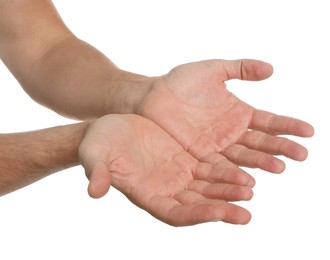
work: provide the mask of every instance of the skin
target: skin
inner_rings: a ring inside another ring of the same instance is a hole
[[[92,197],[102,197],[112,185],[120,190],[132,201],[159,219],[172,225],[189,225],[207,221],[220,220],[232,223],[244,224],[249,221],[250,215],[247,211],[227,202],[239,200],[248,200],[252,195],[250,188],[254,185],[254,179],[237,166],[257,167],[270,172],[281,173],[286,165],[274,155],[282,155],[302,162],[307,156],[307,150],[300,145],[278,135],[313,136],[313,128],[307,122],[258,110],[238,99],[226,89],[225,82],[230,79],[253,80],[264,80],[272,74],[272,67],[266,63],[254,60],[227,61],[223,60],[202,61],[178,66],[165,75],[157,77],[148,77],[125,71],[117,67],[104,55],[92,46],[76,37],[65,25],[50,0],[0,0],[0,57],[28,94],[39,103],[65,116],[86,120],[99,118],[110,113],[124,114],[138,114],[144,117],[129,115],[121,116],[115,115],[103,117],[90,126],[79,150],[80,159],[90,180],[89,193]],[[61,137],[63,129],[70,132],[71,127],[31,134],[2,135],[0,168],[3,193],[19,188],[61,169],[77,164],[78,141],[71,146]],[[31,152],[31,147],[52,147],[54,154],[44,153],[27,156],[27,151]],[[67,150],[69,162],[57,156]],[[23,162],[15,163],[18,152]],[[57,149],[57,141],[65,145]],[[28,165],[31,159],[35,166]],[[120,135],[125,131],[125,139]],[[48,136],[47,143],[42,140]]]
[[[137,113],[152,120],[164,129],[195,157],[203,161],[216,163],[225,157],[238,165],[250,167],[256,167],[272,172],[278,173],[284,170],[286,164],[272,155],[284,155],[292,159],[302,161],[307,157],[307,150],[298,144],[275,135],[281,134],[308,137],[313,135],[313,128],[307,123],[296,119],[276,115],[258,110],[240,100],[226,90],[225,81],[232,79],[251,80],[264,80],[272,74],[272,66],[261,61],[247,60],[227,61],[223,60],[203,61],[182,65],[172,69],[169,73],[159,77],[147,77],[127,72],[118,68],[104,55],[88,44],[75,37],[64,24],[50,1],[42,0],[25,1],[21,0],[0,0],[0,57],[16,77],[29,95],[40,103],[63,115],[83,119],[97,118],[110,113]],[[21,29],[20,23],[27,25]]]
[[[55,127],[31,132],[8,134],[0,134],[0,196],[4,195],[26,186],[35,182],[54,173],[79,164],[78,155],[78,149],[83,137],[87,123],[80,123],[71,125]]]
[[[111,113],[133,113],[140,101],[150,88],[150,78],[125,71],[118,68],[103,54],[92,46],[76,37],[65,25],[61,19],[51,1],[47,0],[0,0],[0,58],[16,78],[27,93],[37,102],[65,116],[84,120],[97,118],[103,115]]]
[[[218,60],[210,60],[181,65],[173,69],[167,74],[156,79],[151,90],[141,102],[139,112],[142,115],[151,119],[159,125],[178,141],[183,147],[199,160],[214,163],[221,161],[225,157],[237,165],[261,169],[278,174],[286,168],[284,162],[273,155],[283,155],[294,160],[303,161],[307,156],[307,150],[301,145],[279,135],[291,135],[303,137],[309,137],[313,135],[314,131],[311,125],[303,121],[289,117],[276,115],[272,113],[256,109],[240,100],[226,89],[225,81],[232,79],[249,80],[262,80],[267,78],[271,75],[273,70],[271,65],[260,61],[252,60],[238,60],[234,61]]]
[[[243,200],[250,200],[253,194],[251,187],[255,184],[254,179],[235,165],[229,162],[214,165],[207,163],[201,163],[192,156],[179,144],[162,129],[150,120],[136,115],[108,115],[99,119],[90,127],[79,149],[79,154],[81,161],[85,168],[86,174],[90,180],[89,192],[92,197],[100,197],[106,194],[111,185],[118,189],[130,199],[133,203],[142,208],[158,219],[173,226],[191,225],[211,221],[223,221],[235,224],[245,224],[249,222],[252,215],[246,210],[228,202]]]
[[[91,197],[98,198],[106,194],[111,185],[118,189],[134,203],[160,220],[174,226],[180,226],[191,225],[211,221],[223,221],[235,224],[245,224],[249,222],[251,217],[250,213],[245,209],[230,203],[231,201],[250,200],[253,194],[251,187],[255,184],[254,179],[235,165],[229,162],[216,165],[200,162],[193,157],[179,144],[163,130],[150,120],[136,115],[107,115],[93,122],[76,124],[56,127],[32,132],[0,135],[0,195],[4,195],[28,185],[54,173],[81,163],[86,170],[86,174],[90,182],[88,190]]]

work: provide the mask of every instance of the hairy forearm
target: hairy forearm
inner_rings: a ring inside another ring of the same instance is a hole
[[[92,46],[77,38],[65,25],[52,4],[50,0],[0,0],[0,57],[28,94],[36,101],[63,115],[83,119],[95,118],[110,113],[135,113],[140,100],[148,93],[150,85],[150,78],[127,72],[118,68],[104,55]]]
[[[78,149],[83,137],[87,123],[72,124],[74,125],[61,126],[32,132],[9,134],[0,134],[0,196],[8,193],[23,187],[39,180],[51,174],[76,165],[79,163],[78,156]]]

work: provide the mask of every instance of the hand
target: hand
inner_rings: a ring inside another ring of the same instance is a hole
[[[164,131],[150,120],[136,115],[109,115],[101,118],[91,124],[88,129],[79,149],[79,156],[90,182],[88,190],[91,196],[97,198],[106,194],[111,184],[126,195],[131,201],[157,218],[167,223],[175,226],[190,225],[210,221],[223,221],[238,224],[248,223],[250,219],[250,214],[247,210],[226,201],[250,200],[252,196],[251,188],[255,183],[253,178],[235,165],[223,158],[222,162],[216,165],[198,162],[180,145]]]
[[[304,137],[313,136],[313,127],[302,121],[288,117],[277,115],[256,109],[240,100],[226,89],[225,81],[232,79],[251,80],[262,80],[268,78],[272,73],[272,66],[261,61],[249,60],[226,61],[222,60],[210,60],[182,65],[175,68],[166,75],[155,79],[151,90],[141,103],[139,111],[141,115],[153,120],[173,137],[189,152],[198,159],[206,162],[215,163],[222,159],[222,155],[239,166],[255,167],[278,174],[284,170],[285,164],[273,155],[283,155],[294,160],[303,161],[307,156],[307,150],[299,144],[277,135],[294,135]]]

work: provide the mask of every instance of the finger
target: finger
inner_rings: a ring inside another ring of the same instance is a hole
[[[294,160],[301,161],[305,160],[307,158],[308,152],[306,148],[297,143],[286,138],[269,135],[259,131],[247,131],[242,137],[239,141],[239,145],[240,144],[251,149],[261,151],[269,154],[276,155],[283,155]]]
[[[228,203],[222,200],[218,200],[206,199],[201,195],[195,192],[189,191],[183,191],[175,196],[175,199],[179,202],[184,205],[195,205],[196,208],[194,209],[195,217],[204,217],[199,214],[206,214],[210,213],[211,217],[214,210],[221,212],[221,218],[210,220],[211,221],[217,221],[221,220],[229,223],[238,224],[245,224],[249,222],[251,218],[251,216],[249,212],[243,208],[237,206],[233,204]],[[206,211],[205,206],[209,210],[210,211]],[[196,212],[197,207],[200,211]],[[198,206],[204,206],[199,208]]]
[[[258,151],[249,149],[243,145],[235,144],[230,146],[223,151],[223,155],[229,159],[229,160],[238,165],[253,168],[259,168],[266,171],[274,173],[280,173],[284,171],[285,167],[284,162],[277,158],[265,153]]]
[[[225,209],[225,216],[223,219],[224,222],[234,224],[246,224],[250,222],[251,218],[251,213],[247,210],[241,207],[230,203],[226,203],[225,205],[224,203]]]
[[[203,181],[194,181],[189,185],[188,189],[195,192],[200,194],[205,197],[209,199],[215,199],[229,201],[247,201],[251,199],[253,195],[253,192],[251,188],[246,186],[227,184],[221,184],[215,183],[217,184],[211,184],[207,182]]]
[[[213,221],[221,221],[225,217],[225,213],[222,207],[220,206],[215,207],[215,205],[211,203],[207,204],[192,204],[184,205],[178,201],[172,198],[166,197],[162,197],[158,196],[150,199],[150,208],[149,213],[160,220],[170,225],[175,226],[186,226],[198,224]]]
[[[221,69],[225,71],[226,75],[225,76],[225,80],[235,79],[257,81],[266,79],[272,75],[273,71],[273,67],[269,64],[261,61],[255,60],[245,59],[240,60],[233,60],[223,61],[220,63]]]
[[[176,194],[175,195],[173,198],[182,204],[186,205],[189,204],[197,204],[203,201],[205,201],[206,198],[201,194],[200,193],[189,190],[184,190]]]
[[[313,136],[314,132],[313,127],[309,124],[305,122],[298,119],[293,118],[284,116],[280,116],[269,112],[259,110],[255,110],[249,128],[261,131],[267,133],[275,135],[293,135],[303,137],[309,137]]]
[[[172,198],[166,197],[161,197],[157,196],[150,200],[151,211],[150,209],[149,213],[155,217],[168,224],[174,226],[186,226],[198,224],[207,222],[220,221],[225,221],[229,223],[238,224],[244,224],[248,223],[251,217],[248,211],[235,205],[227,205],[228,203],[224,201],[219,201],[207,200],[201,201],[196,204],[182,204],[178,201]]]
[[[240,185],[244,185],[252,188],[255,184],[255,179],[250,175],[236,165],[231,162],[226,158],[222,155],[217,154],[219,155],[216,165],[205,163],[199,163],[193,173],[194,180],[201,180],[206,181],[210,183],[224,183]]]
[[[103,196],[108,192],[111,185],[111,176],[108,169],[105,164],[101,162],[98,162],[93,165],[91,165],[87,168],[86,166],[86,175],[90,177],[89,178],[88,192],[91,198],[99,198]]]

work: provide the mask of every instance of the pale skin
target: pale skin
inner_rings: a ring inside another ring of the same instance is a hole
[[[207,163],[201,163],[192,156],[178,143],[163,130],[150,120],[136,115],[108,115],[99,119],[89,127],[86,135],[79,149],[80,158],[90,182],[88,190],[91,196],[98,197],[105,195],[111,185],[126,195],[133,203],[147,211],[152,215],[164,222],[175,226],[190,225],[211,221],[223,221],[235,224],[247,224],[250,220],[251,216],[248,211],[228,202],[233,201],[248,200],[252,198],[252,188],[255,183],[254,179],[235,165],[228,161],[214,165]]]
[[[29,1],[19,0],[0,0],[0,8],[0,56],[32,98],[62,114],[82,119],[96,118],[111,113],[137,113],[152,120],[162,127],[197,158],[212,162],[218,160],[220,153],[240,165],[261,168],[271,172],[282,172],[285,164],[271,155],[276,154],[283,155],[296,160],[304,160],[307,155],[307,150],[298,144],[282,138],[272,138],[274,134],[287,134],[308,137],[313,135],[313,128],[308,123],[292,118],[279,116],[257,110],[230,94],[225,87],[225,81],[232,79],[251,80],[264,80],[272,74],[272,66],[260,61],[246,60],[228,61],[224,60],[204,61],[179,66],[161,77],[148,77],[124,71],[116,67],[108,58],[91,46],[75,37],[63,23],[51,2],[46,0],[33,0]],[[248,132],[248,128],[255,131]],[[25,25],[22,30],[21,24]]]
[[[251,217],[250,213],[245,209],[230,203],[231,201],[250,200],[253,194],[251,189],[255,182],[253,178],[235,165],[230,163],[215,165],[200,162],[193,157],[179,144],[163,130],[150,120],[136,115],[109,115],[89,123],[81,123],[51,128],[32,132],[0,135],[0,195],[4,195],[39,180],[56,172],[82,163],[86,170],[86,174],[90,181],[88,189],[90,195],[96,199],[106,194],[111,184],[123,193],[134,203],[165,223],[175,226],[191,225],[211,221],[223,221],[235,224],[247,224]]]
[[[199,169],[196,165],[214,165],[223,172],[232,172],[234,181],[226,175],[228,179],[214,179],[211,175],[202,180],[210,183],[240,185],[248,189],[254,185],[253,177],[249,177],[246,183],[235,181],[248,175],[237,166],[257,167],[270,172],[281,173],[286,165],[274,155],[283,155],[294,160],[303,161],[307,156],[307,151],[303,146],[277,135],[292,135],[306,137],[314,135],[312,126],[303,121],[258,110],[238,99],[226,89],[225,81],[232,79],[251,80],[264,80],[272,74],[272,66],[261,61],[249,60],[238,60],[234,61],[218,60],[204,61],[182,65],[159,77],[148,77],[128,72],[117,67],[104,55],[93,47],[77,38],[63,23],[51,2],[47,0],[0,0],[0,57],[30,96],[38,102],[63,115],[80,119],[94,119],[110,113],[136,113],[154,122],[132,115],[117,119],[121,116],[103,118],[95,122],[98,127],[91,127],[91,135],[88,131],[82,147],[92,145],[91,139],[99,137],[103,140],[108,139],[120,148],[126,143],[115,143],[110,134],[117,135],[116,131],[109,133],[103,133],[109,129],[116,129],[126,126],[128,135],[137,129],[152,128],[160,137],[152,141],[153,147],[163,147],[165,139],[187,156],[195,159],[189,170],[192,175],[184,181],[173,185],[173,191],[167,192],[157,189],[163,187],[160,181],[165,175],[160,175],[158,180],[153,179],[154,168],[148,166],[144,176],[141,170],[127,177],[127,187],[113,173],[109,159],[105,155],[97,154],[103,159],[103,163],[89,163],[89,156],[93,162],[95,158],[81,147],[80,154],[87,175],[90,179],[89,192],[92,197],[99,197],[104,195],[112,184],[128,196],[132,201],[158,218],[173,225],[183,225],[218,219],[233,223],[247,223],[250,215],[242,212],[242,218],[232,220],[225,208],[233,208],[226,201],[250,199],[247,197],[227,198],[216,196],[221,202],[216,202],[222,213],[216,216],[210,213],[210,219],[200,219],[197,215],[195,220],[184,220],[188,211],[180,211],[176,216],[174,208],[185,201],[179,201],[183,191],[189,190]],[[153,135],[152,131],[146,130],[146,133],[136,135],[137,140],[130,140],[128,149],[133,149],[142,156],[156,161],[164,159],[154,149],[148,150],[138,144],[144,141],[147,134]],[[133,193],[131,188],[135,178],[145,178],[146,183],[153,182],[155,186],[149,185],[150,193],[143,198],[137,186]],[[120,165],[126,170],[134,168],[128,156]],[[149,202],[158,203],[167,200],[159,213]],[[179,165],[173,161],[173,171],[178,173]],[[17,175],[17,183],[29,183],[21,180],[21,175]],[[197,196],[195,200],[187,200],[192,203],[199,201]],[[93,137],[94,132],[102,132],[101,137],[97,134]],[[199,187],[200,195],[207,199]],[[55,171],[50,167],[49,174]],[[96,141],[97,147],[103,145]],[[16,142],[12,135],[11,142]],[[128,174],[125,170],[119,173]],[[138,170],[139,162],[135,162]],[[122,122],[120,127],[118,121]]]
[[[314,131],[312,126],[300,120],[256,109],[240,100],[226,89],[225,81],[232,79],[249,80],[262,80],[268,78],[272,73],[272,66],[264,62],[253,60],[239,60],[235,61],[215,60],[210,60],[178,66],[165,75],[156,80],[152,89],[141,102],[139,109],[140,114],[153,120],[176,139],[183,147],[199,160],[215,163],[225,157],[237,165],[261,169],[278,174],[285,169],[285,163],[272,155],[283,155],[294,160],[303,161],[307,156],[307,150],[302,146],[286,138],[276,135],[293,135],[303,137],[311,137]]]

